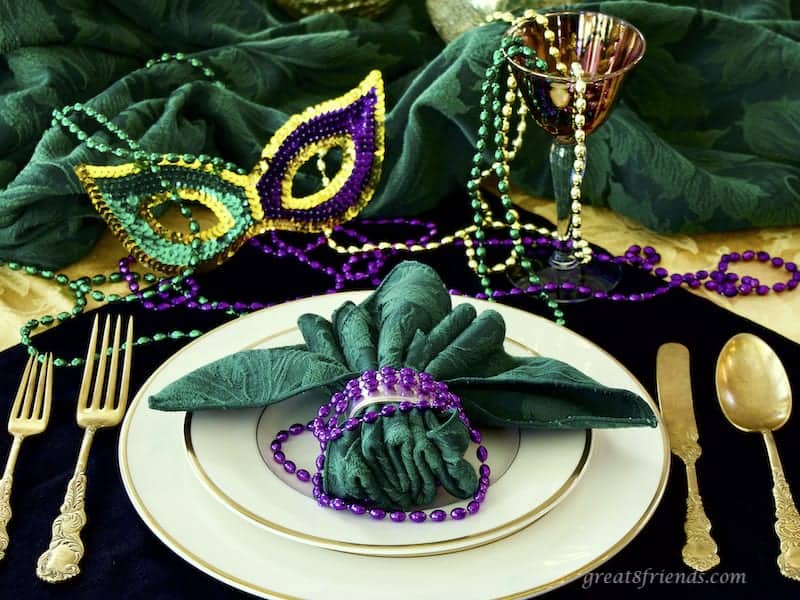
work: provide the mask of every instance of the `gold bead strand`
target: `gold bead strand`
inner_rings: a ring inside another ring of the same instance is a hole
[[[582,193],[581,188],[586,165],[585,115],[586,103],[585,97],[586,83],[583,77],[584,73],[581,65],[574,61],[571,65],[572,73],[575,79],[575,94],[573,124],[576,143],[574,151],[575,155],[571,178],[570,196],[572,201],[571,208],[571,225],[575,256],[582,263],[588,262],[591,258],[591,249],[588,243],[582,239],[581,228],[581,213],[582,209],[581,200]]]

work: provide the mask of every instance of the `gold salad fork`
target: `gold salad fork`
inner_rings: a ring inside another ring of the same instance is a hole
[[[98,366],[94,379],[94,387],[90,402],[89,398],[98,334],[98,319],[96,315],[93,326],[77,405],[77,424],[85,430],[74,473],[68,485],[59,516],[53,521],[51,541],[48,548],[39,558],[37,564],[37,575],[45,581],[52,583],[68,580],[80,572],[79,563],[84,553],[84,545],[79,535],[86,522],[84,503],[86,488],[86,469],[90,447],[95,433],[100,428],[116,426],[121,421],[126,409],[133,342],[133,317],[128,320],[119,395],[116,391],[122,329],[121,317],[117,317],[109,361],[108,357],[111,317],[107,317],[104,326]],[[111,362],[104,394],[107,362]]]
[[[13,436],[13,440],[2,477],[0,481],[0,561],[4,556],[9,543],[9,536],[7,532],[7,525],[12,515],[10,500],[15,464],[24,438],[41,433],[47,428],[52,402],[52,379],[53,359],[51,354],[44,355],[41,368],[38,353],[29,357],[8,419],[8,432]]]

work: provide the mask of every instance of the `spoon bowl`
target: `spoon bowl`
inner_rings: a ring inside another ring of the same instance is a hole
[[[777,560],[780,572],[788,578],[800,580],[800,518],[787,482],[772,432],[783,426],[791,416],[792,398],[788,376],[776,353],[761,339],[751,334],[743,333],[735,336],[726,343],[719,355],[716,368],[716,388],[721,409],[728,421],[736,427],[744,431],[761,433],[766,446],[773,478],[773,493],[776,509],[775,531],[779,539],[781,551]]]
[[[792,396],[788,376],[779,358],[770,346],[755,335],[744,333],[733,336],[726,344],[721,351],[716,368],[716,389],[721,408],[728,421],[739,429],[750,432],[775,431],[784,425],[790,417],[792,406]]]

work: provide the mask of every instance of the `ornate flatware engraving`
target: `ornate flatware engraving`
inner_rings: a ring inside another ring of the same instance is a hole
[[[84,472],[78,472],[73,476],[68,485],[63,503],[60,508],[60,515],[53,521],[51,541],[48,550],[41,555],[37,563],[37,575],[42,579],[49,582],[60,582],[80,574],[79,563],[84,553],[84,546],[79,534],[87,521],[84,506],[87,479]]]

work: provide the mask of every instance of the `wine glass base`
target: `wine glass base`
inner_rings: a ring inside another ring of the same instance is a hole
[[[588,263],[579,265],[570,269],[562,269],[550,266],[535,271],[541,282],[541,285],[556,284],[559,288],[548,293],[551,299],[559,303],[576,303],[592,299],[592,294],[599,291],[608,293],[615,288],[622,278],[622,271],[620,266],[611,262],[601,262],[593,260]],[[528,284],[527,274],[519,267],[515,267],[508,272],[508,276],[514,285],[522,289],[526,288]],[[591,289],[591,295],[577,292],[577,287],[585,287]],[[563,289],[562,284],[568,284],[568,289]]]

